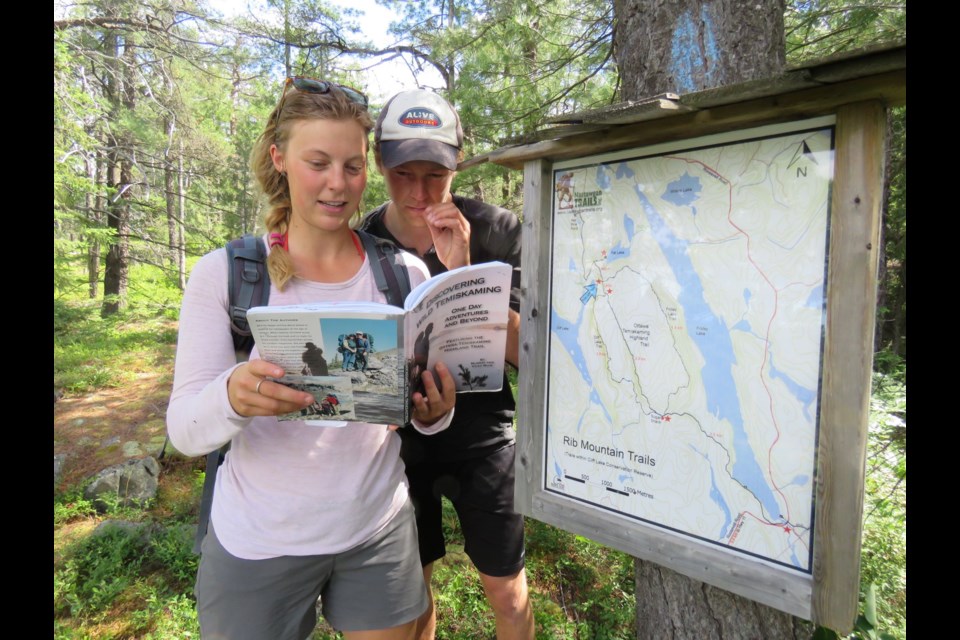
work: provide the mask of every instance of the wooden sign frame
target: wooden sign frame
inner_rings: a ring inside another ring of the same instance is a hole
[[[516,504],[521,513],[661,565],[701,581],[844,633],[851,629],[857,613],[863,487],[872,364],[886,117],[883,94],[889,84],[870,79],[853,82],[851,91],[806,90],[785,98],[765,98],[703,111],[513,149],[489,156],[491,161],[524,168],[523,256]],[[815,531],[811,573],[795,572],[750,556],[740,555],[544,490],[544,469],[546,429],[546,368],[550,339],[550,282],[552,241],[553,171],[556,161],[633,148],[639,157],[648,145],[821,115],[835,115],[834,175],[831,194],[827,300],[814,497]]]

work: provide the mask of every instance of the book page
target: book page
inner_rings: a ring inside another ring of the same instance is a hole
[[[284,368],[286,374],[278,381],[309,392],[318,400],[306,409],[279,417],[280,420],[300,420],[321,426],[341,426],[347,421],[402,425],[407,421],[408,408],[402,339],[403,333],[401,309],[374,303],[360,305],[336,303],[253,308],[247,314],[260,357]]]
[[[512,266],[501,262],[490,262],[466,267],[438,275],[414,290],[407,299],[408,315],[407,319],[408,371],[412,388],[417,389],[421,386],[420,375],[426,369],[432,370],[439,361],[445,362],[454,378],[458,391],[496,391],[502,388]]]

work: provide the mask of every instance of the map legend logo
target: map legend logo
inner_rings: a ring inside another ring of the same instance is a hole
[[[558,176],[555,183],[555,190],[558,210],[579,209],[598,209],[602,207],[603,190],[598,189],[587,191],[577,191],[575,187],[576,177],[574,171],[568,171]]]

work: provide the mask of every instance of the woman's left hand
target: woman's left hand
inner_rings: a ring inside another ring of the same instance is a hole
[[[425,426],[433,424],[454,408],[456,400],[456,387],[451,374],[446,366],[442,362],[438,362],[435,368],[439,381],[435,380],[434,374],[428,370],[424,371],[421,375],[424,386],[424,393],[416,392],[411,396],[414,405],[413,418]]]

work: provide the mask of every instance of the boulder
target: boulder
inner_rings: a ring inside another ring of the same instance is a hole
[[[136,507],[144,505],[156,496],[158,486],[159,464],[154,457],[145,457],[109,467],[98,473],[84,492],[84,497],[92,502],[98,511],[105,512],[110,505],[129,507]]]
[[[54,456],[54,485],[56,485],[60,478],[62,471],[65,459],[66,459],[66,454],[58,454]]]

